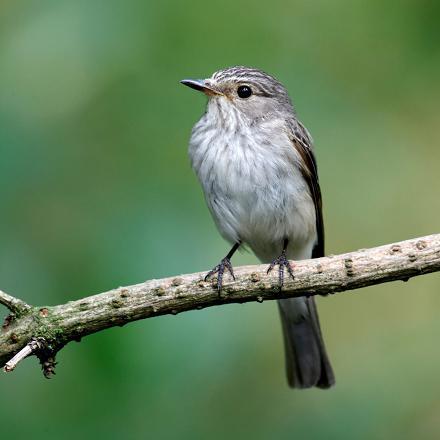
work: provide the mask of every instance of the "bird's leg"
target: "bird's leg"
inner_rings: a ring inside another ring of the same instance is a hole
[[[209,271],[205,277],[205,281],[215,274],[217,274],[217,289],[219,294],[221,293],[223,281],[223,276],[226,268],[235,281],[235,278],[232,266],[230,260],[233,255],[242,243],[237,241],[227,255],[221,260],[221,262],[210,271]]]
[[[286,268],[289,275],[294,279],[293,269],[289,261],[286,256],[286,251],[288,244],[288,239],[284,239],[282,252],[280,256],[272,261],[267,270],[268,275],[277,264],[279,267],[279,273],[278,271],[279,279],[279,287],[281,292],[284,282],[284,268]]]

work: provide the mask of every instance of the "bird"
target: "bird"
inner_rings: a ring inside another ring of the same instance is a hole
[[[217,291],[221,292],[225,274],[235,279],[231,259],[238,248],[249,248],[262,263],[268,263],[268,273],[278,266],[278,287],[283,288],[285,272],[294,279],[294,263],[288,261],[324,257],[324,231],[321,194],[311,134],[299,120],[286,88],[274,77],[257,68],[236,66],[219,70],[206,79],[183,79],[182,84],[205,94],[208,98],[205,112],[192,129],[189,144],[189,159],[203,190],[206,202],[219,232],[233,246],[226,256],[206,275],[206,280],[217,275]],[[335,382],[334,373],[324,344],[314,296],[305,296],[278,300],[284,341],[286,372],[289,387],[301,389],[312,388],[329,389]]]

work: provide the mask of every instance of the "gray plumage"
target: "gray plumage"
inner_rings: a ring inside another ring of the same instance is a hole
[[[219,231],[224,238],[232,244],[239,243],[248,246],[262,262],[270,263],[282,253],[284,240],[288,245],[286,251],[287,258],[297,260],[323,256],[324,250],[324,238],[321,207],[321,200],[311,136],[297,118],[286,89],[276,79],[260,70],[240,66],[217,71],[209,79],[182,82],[206,93],[209,99],[205,113],[193,128],[189,148],[190,160],[204,191],[206,201]],[[334,384],[333,372],[323,343],[314,297],[279,300],[279,305],[285,344],[287,376],[290,386],[298,388],[320,387],[327,388]],[[242,99],[237,92],[239,86],[248,86],[252,92],[251,96]]]

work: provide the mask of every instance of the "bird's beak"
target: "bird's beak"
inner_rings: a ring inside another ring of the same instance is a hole
[[[224,94],[210,85],[207,84],[206,80],[200,79],[185,79],[180,81],[182,84],[194,89],[202,92],[209,96],[216,95],[222,95]]]

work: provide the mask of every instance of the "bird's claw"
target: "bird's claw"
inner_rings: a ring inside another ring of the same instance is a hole
[[[269,274],[277,264],[279,266],[279,270],[278,274],[279,278],[279,288],[281,292],[281,290],[284,284],[284,268],[286,268],[288,273],[292,279],[294,279],[294,275],[292,266],[286,256],[285,251],[283,251],[281,255],[277,258],[272,261],[267,270],[267,274]]]
[[[223,282],[223,276],[226,268],[228,272],[229,272],[235,282],[235,277],[231,263],[229,258],[226,257],[221,260],[221,262],[210,271],[209,271],[205,277],[205,281],[206,281],[211,277],[216,274],[217,274],[217,290],[219,294],[221,293]]]

